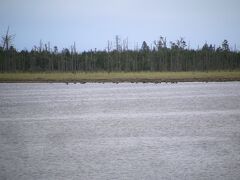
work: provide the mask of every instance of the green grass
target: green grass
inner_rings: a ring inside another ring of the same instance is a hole
[[[67,72],[55,72],[33,73],[29,72],[5,73],[0,73],[0,82],[121,82],[125,81],[130,82],[149,82],[172,81],[223,81],[240,80],[240,71],[212,71],[210,72],[113,72],[109,73],[105,72],[90,72],[86,73],[82,72],[73,73]]]

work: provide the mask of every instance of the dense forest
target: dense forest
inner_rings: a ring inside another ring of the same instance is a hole
[[[18,51],[15,49],[12,42],[13,36],[8,34],[8,33],[2,37],[2,44],[0,47],[0,72],[13,72],[17,71],[26,72],[58,71],[62,72],[67,71],[71,72],[82,71],[88,72],[93,71],[105,71],[109,72],[116,71],[193,71],[224,70],[233,70],[240,69],[240,52],[234,50],[230,50],[228,41],[224,40],[220,46],[216,47],[213,45],[205,43],[202,48],[194,49],[187,48],[187,45],[184,39],[182,38],[174,42],[167,42],[165,37],[161,37],[150,46],[144,41],[140,48],[136,47],[133,49],[128,49],[128,39],[122,40],[117,35],[113,43],[108,41],[106,49],[102,50],[92,50],[77,53],[75,43],[69,48],[64,48],[63,50],[59,51],[57,46],[51,47],[50,43],[45,44],[40,41],[39,46],[34,46],[31,51],[26,50]]]

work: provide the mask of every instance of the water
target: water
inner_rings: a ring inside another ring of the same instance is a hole
[[[240,82],[226,82],[224,83],[197,83],[159,84],[133,84],[129,83],[115,84],[110,83],[102,84],[6,84],[0,84],[0,179],[21,180],[40,179],[44,180],[49,179],[81,179],[85,180],[92,179],[181,179],[212,179],[221,180],[225,179],[240,180]]]

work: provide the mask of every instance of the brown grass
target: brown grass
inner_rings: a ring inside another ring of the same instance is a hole
[[[0,73],[0,82],[165,82],[163,81],[171,82],[194,81],[240,81],[240,71],[212,71],[210,72],[113,72],[109,73],[105,72],[90,72],[86,73],[82,72],[72,73],[68,72],[34,73],[27,72],[27,73],[18,72],[16,73]]]

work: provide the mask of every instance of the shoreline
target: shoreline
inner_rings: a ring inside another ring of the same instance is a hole
[[[80,84],[89,83],[166,83],[189,82],[219,82],[236,81],[240,81],[240,71],[213,71],[209,72],[113,72],[109,73],[105,72],[78,72],[74,73],[66,72],[55,72],[33,73],[28,72],[4,73],[0,73],[0,83],[82,83]]]
[[[122,83],[153,83],[157,84],[164,83],[175,83],[194,82],[202,82],[206,83],[211,82],[230,82],[239,81],[240,83],[240,78],[232,79],[224,78],[226,79],[167,79],[149,80],[144,79],[132,80],[128,80],[124,79],[118,80],[89,80],[83,81],[85,80],[77,81],[72,80],[68,81],[62,81],[56,80],[58,81],[50,80],[9,80],[11,81],[7,80],[6,81],[2,80],[1,79],[0,84],[7,83],[66,83],[66,84],[70,83],[75,84],[80,83],[78,84],[93,83],[117,83],[115,84]]]

